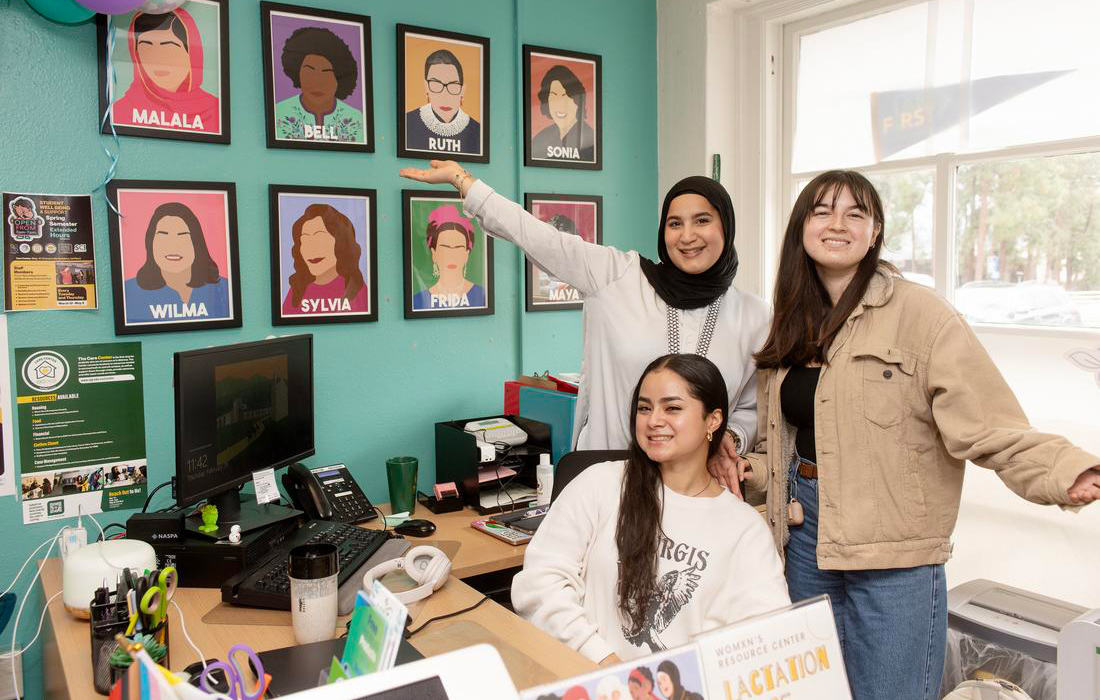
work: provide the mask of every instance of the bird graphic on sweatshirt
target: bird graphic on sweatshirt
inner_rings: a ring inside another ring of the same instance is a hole
[[[623,630],[624,636],[632,645],[639,647],[647,647],[651,653],[668,648],[657,635],[668,627],[683,607],[689,603],[700,579],[695,565],[684,569],[670,571],[661,576],[650,599],[646,614],[646,621],[635,634],[631,634],[629,629],[624,626]]]

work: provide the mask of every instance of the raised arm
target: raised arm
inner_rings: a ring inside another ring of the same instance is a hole
[[[560,231],[548,223],[542,221],[471,175],[455,162],[432,160],[429,169],[405,168],[400,173],[403,177],[431,184],[449,184],[457,188],[464,201],[464,209],[477,218],[487,233],[514,243],[539,267],[587,296],[595,293],[623,275],[636,255],[584,241],[581,237]]]

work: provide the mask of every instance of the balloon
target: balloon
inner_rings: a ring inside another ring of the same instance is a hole
[[[104,14],[111,15],[127,14],[135,10],[142,4],[142,0],[78,0],[79,4],[91,11]]]
[[[28,4],[36,11],[44,17],[52,21],[68,24],[73,24],[83,22],[91,18],[95,14],[72,0],[27,0]]]
[[[144,0],[140,7],[140,11],[152,14],[164,14],[172,11],[184,4],[188,0]]]

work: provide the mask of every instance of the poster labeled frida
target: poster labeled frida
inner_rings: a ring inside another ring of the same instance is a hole
[[[534,166],[602,170],[602,61],[599,55],[524,45],[523,56],[525,142],[525,165]]]
[[[484,233],[476,219],[463,215],[461,199],[447,193],[435,191],[402,190],[405,285],[405,318],[417,318],[492,314],[494,309],[493,264],[492,240]]]
[[[138,11],[110,16],[98,15],[99,86],[100,114],[108,113],[101,130],[108,135],[113,132],[124,135],[223,143],[230,143],[228,0],[189,0],[180,7],[166,13],[156,14]]]
[[[367,321],[377,321],[377,279],[375,191],[367,189],[310,187],[285,185],[270,185],[272,265],[272,321],[274,325]]]
[[[269,148],[300,148],[373,152],[373,98],[371,56],[370,18],[366,16],[269,2],[261,2],[265,79],[267,142]]]
[[[240,292],[237,251],[235,184],[231,183],[113,180],[107,184],[107,196],[115,202],[119,213],[108,212],[110,234],[116,335],[125,334],[235,327],[241,327]]]
[[[66,195],[3,193],[5,282],[5,311],[97,309],[91,196],[87,195]]]
[[[144,422],[141,343],[106,343],[96,344],[19,348],[15,349],[17,406],[20,450],[20,480],[24,524],[94,513],[140,507],[145,499],[147,480]]]
[[[537,194],[527,193],[525,197],[525,208],[540,220],[550,224],[564,234],[574,235],[589,243],[602,244],[602,196]],[[581,309],[582,299],[579,291],[533,264],[529,258],[526,258],[526,290],[525,307],[528,312],[570,309]]]
[[[481,163],[489,162],[489,38],[397,24],[397,51],[398,157],[438,158]]]

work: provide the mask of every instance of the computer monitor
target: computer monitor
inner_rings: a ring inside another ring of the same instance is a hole
[[[176,499],[181,508],[206,500],[218,508],[218,537],[226,537],[232,524],[240,524],[244,532],[297,515],[298,511],[268,504],[261,506],[255,502],[242,506],[238,490],[258,470],[284,467],[315,453],[312,354],[312,335],[306,334],[175,353],[174,364],[176,455]]]

